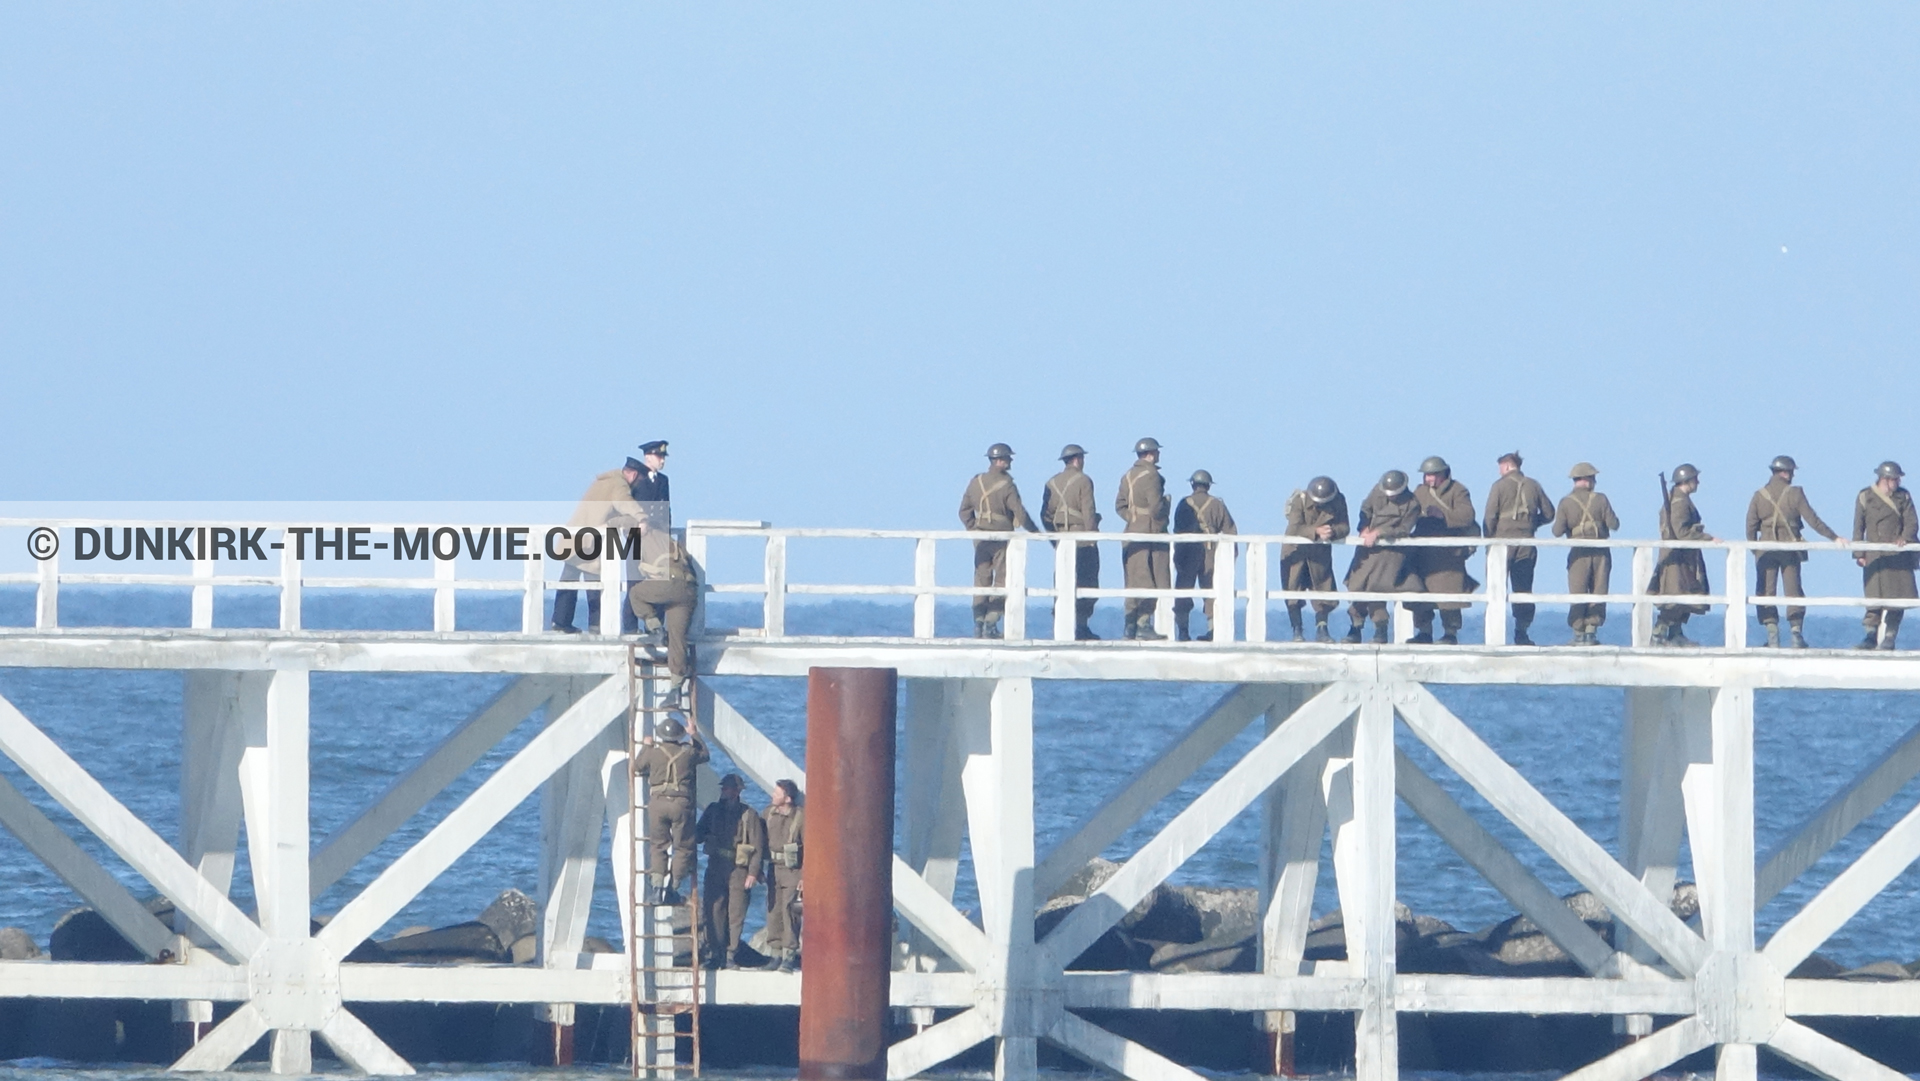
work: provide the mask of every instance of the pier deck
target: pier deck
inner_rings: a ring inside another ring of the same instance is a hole
[[[1584,1081],[1632,1081],[1710,1047],[1727,1081],[1754,1077],[1759,1046],[1830,1078],[1892,1078],[1900,1075],[1803,1023],[1830,1016],[1920,1016],[1920,982],[1873,984],[1789,978],[1798,965],[1920,856],[1920,809],[1911,810],[1764,942],[1753,915],[1920,774],[1920,729],[1856,771],[1773,852],[1755,851],[1754,694],[1775,689],[1920,690],[1920,654],[1746,649],[1744,618],[1721,648],[1299,645],[1264,641],[1264,569],[1226,580],[1217,598],[1247,606],[1214,643],[1079,642],[1028,638],[1012,604],[1006,641],[935,638],[933,598],[973,591],[936,585],[931,555],[916,555],[912,638],[816,638],[786,634],[783,540],[768,533],[762,628],[700,635],[703,676],[800,676],[813,666],[896,668],[905,682],[905,838],[893,870],[906,959],[892,982],[897,1007],[959,1012],[892,1047],[889,1075],[908,1078],[989,1040],[1000,1079],[1031,1078],[1041,1040],[1137,1081],[1195,1081],[1191,1070],[1086,1020],[1083,1010],[1123,1008],[1251,1011],[1283,1040],[1298,1010],[1353,1015],[1359,1078],[1397,1077],[1397,1016],[1406,1013],[1612,1014],[1633,1041],[1575,1074]],[[401,1075],[411,1068],[353,1015],[358,1002],[537,1002],[550,1023],[571,1024],[573,1004],[629,1001],[627,959],[582,951],[602,829],[615,832],[613,881],[625,889],[627,646],[617,638],[540,635],[537,604],[519,634],[453,631],[451,572],[401,586],[445,592],[433,632],[300,630],[301,567],[289,565],[278,629],[211,627],[212,574],[188,575],[196,627],[107,629],[58,626],[59,568],[40,574],[42,626],[0,631],[0,667],[181,670],[187,681],[181,836],[160,838],[13,705],[0,699],[0,751],[177,908],[176,923],[162,923],[15,787],[0,779],[0,821],[151,960],[151,964],[0,963],[0,996],[171,999],[181,1021],[209,1021],[214,1001],[241,1004],[176,1064],[178,1070],[219,1070],[267,1036],[276,1072],[306,1071],[315,1032],[360,1071]],[[312,672],[463,672],[518,676],[341,829],[315,844],[308,823],[308,685]],[[1185,680],[1229,685],[1223,697],[1047,851],[1037,850],[1033,820],[1033,680]],[[528,796],[543,793],[540,964],[450,968],[341,962]],[[1236,816],[1263,804],[1259,972],[1203,975],[1067,971],[1067,967]],[[1395,968],[1396,803],[1403,802],[1588,973],[1584,978],[1529,979],[1403,974]],[[1439,683],[1623,687],[1620,845],[1609,852],[1426,689]],[[547,725],[312,934],[311,903],[543,706]],[[1617,942],[1600,937],[1394,742],[1406,731],[1614,913]],[[1036,908],[1251,726],[1263,736],[1068,915],[1035,940]],[[714,742],[758,786],[805,772],[736,708],[702,683],[700,712]],[[1316,881],[1326,869],[1338,887],[1349,957],[1340,962],[1302,960]],[[701,986],[709,1005],[797,1003],[799,976],[725,970]],[[1692,926],[1669,910],[1684,835],[1690,840],[1702,917]],[[978,923],[952,905],[963,827],[981,902]],[[259,910],[244,913],[227,898],[243,831]],[[1052,598],[1016,576],[1009,595]],[[1746,604],[1737,575],[1716,598]],[[527,597],[555,585],[528,572]]]

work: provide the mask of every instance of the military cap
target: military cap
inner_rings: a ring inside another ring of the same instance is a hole
[[[641,461],[630,456],[625,459],[624,469],[639,472],[644,472],[647,467]]]
[[[1597,476],[1598,470],[1591,464],[1583,461],[1576,464],[1569,470],[1569,477],[1573,479],[1592,478]]]
[[[1330,501],[1339,494],[1338,486],[1331,478],[1324,476],[1316,476],[1309,483],[1306,490],[1311,500],[1317,504],[1324,504]]]
[[[657,724],[656,732],[659,738],[670,740],[678,740],[686,737],[687,731],[683,723],[676,716],[668,716]]]
[[[1004,443],[996,443],[987,448],[986,457],[990,460],[1012,460],[1014,453],[1011,447]]]
[[[730,786],[737,789],[744,788],[745,782],[743,777],[737,773],[729,773],[720,778],[718,783],[721,788],[725,788]]]
[[[1190,478],[1190,484],[1201,485],[1210,487],[1213,483],[1213,479],[1208,471],[1201,469],[1194,472]]]
[[[1784,455],[1774,457],[1770,464],[1770,470],[1774,472],[1797,472],[1797,464],[1791,456]]]
[[[1063,448],[1059,456],[1060,460],[1065,461],[1077,457],[1085,457],[1086,451],[1079,445],[1070,443]]]
[[[1408,482],[1408,477],[1404,472],[1397,470],[1389,470],[1381,477],[1380,486],[1383,491],[1390,495],[1396,494],[1406,489]]]
[[[1692,482],[1698,480],[1699,472],[1696,467],[1689,463],[1682,463],[1673,470],[1672,477],[1674,485]]]
[[[655,454],[665,457],[668,451],[668,440],[653,440],[640,445],[639,449],[645,454]]]
[[[1428,457],[1422,461],[1419,471],[1423,474],[1450,474],[1450,467],[1444,459],[1436,454]]]
[[[1876,470],[1876,476],[1886,478],[1899,478],[1904,476],[1903,471],[1897,462],[1889,460],[1880,464]]]
[[[1134,447],[1135,454],[1141,456],[1159,451],[1163,448],[1153,437],[1146,437],[1137,441]]]

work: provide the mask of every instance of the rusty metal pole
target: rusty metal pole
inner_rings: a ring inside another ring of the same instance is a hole
[[[814,668],[809,671],[807,705],[805,903],[799,1049],[801,1081],[885,1081],[893,912],[891,885],[895,783],[897,673],[891,669]]]

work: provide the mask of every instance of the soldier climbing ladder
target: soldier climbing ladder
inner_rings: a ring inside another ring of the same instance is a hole
[[[684,712],[689,731],[698,732],[698,717],[691,694],[682,702],[677,694],[677,681],[667,670],[665,657],[657,647],[634,643],[628,648],[629,710],[627,759],[630,803],[628,900],[630,904],[628,957],[631,998],[632,1076],[638,1078],[678,1077],[683,1071],[699,1078],[701,1069],[701,996],[698,876],[694,875],[687,895],[668,904],[658,903],[648,875],[665,869],[652,869],[647,833],[648,778],[636,770],[646,739],[659,719]],[[690,1040],[690,1053],[683,1065],[677,1046],[681,1038]],[[687,1029],[680,1029],[678,1018],[689,1018]]]

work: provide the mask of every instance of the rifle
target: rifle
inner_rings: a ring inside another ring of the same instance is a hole
[[[1662,504],[1660,514],[1663,540],[1672,540],[1674,532],[1671,517],[1671,499],[1665,471],[1658,473],[1662,497]],[[1663,554],[1662,558],[1656,561],[1652,579],[1646,588],[1649,593],[1657,593],[1662,566],[1671,555]],[[1669,554],[1674,550],[1666,550]]]

